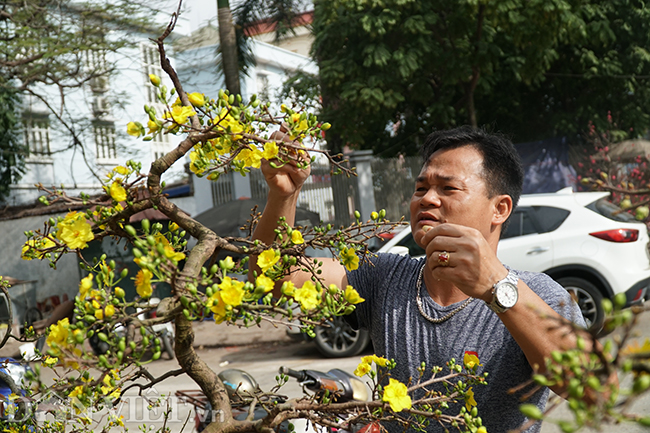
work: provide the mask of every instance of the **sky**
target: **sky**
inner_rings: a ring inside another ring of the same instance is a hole
[[[188,34],[205,25],[212,21],[216,24],[217,20],[217,0],[183,0],[182,9],[177,28],[178,33],[184,34]],[[234,2],[231,1],[231,7]]]

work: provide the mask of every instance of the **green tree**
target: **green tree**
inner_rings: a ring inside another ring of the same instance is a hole
[[[136,47],[137,41],[133,34],[160,34],[162,27],[153,27],[156,11],[150,7],[137,2],[122,0],[105,0],[82,2],[67,0],[6,0],[0,8],[0,68],[4,78],[0,87],[9,91],[15,90],[20,97],[28,97],[46,107],[54,119],[53,126],[69,135],[68,146],[78,148],[85,156],[85,150],[93,146],[84,144],[83,132],[89,125],[89,119],[82,117],[73,109],[68,109],[72,94],[97,79],[106,79],[116,72],[116,67],[105,57],[126,47]],[[91,172],[95,168],[86,160]]]
[[[415,153],[418,144],[433,130],[464,124],[491,125],[500,130],[514,132],[518,141],[577,131],[586,126],[586,118],[607,115],[601,108],[628,100],[627,106],[644,93],[647,51],[647,11],[641,3],[626,1],[526,1],[492,2],[457,0],[423,2],[389,0],[371,3],[360,1],[316,1],[315,6],[313,54],[319,64],[325,118],[337,126],[327,138],[336,151],[344,144],[373,149],[379,154]],[[629,114],[636,128],[644,128],[643,103]]]
[[[218,50],[221,56],[219,64],[221,70],[224,75],[226,87],[231,94],[241,94],[239,73],[247,74],[248,69],[256,63],[248,40],[253,30],[260,26],[266,30],[267,25],[273,30],[277,41],[293,32],[296,16],[303,7],[304,0],[245,0],[239,3],[233,11],[231,9],[229,0],[217,0],[220,44]]]
[[[15,91],[0,78],[0,98],[0,201],[8,195],[10,185],[19,181],[24,171],[24,160],[27,155],[28,150],[22,141],[20,135],[20,119],[18,115],[18,111],[19,99]]]
[[[590,1],[577,11],[576,18],[582,23],[579,32],[575,32],[557,48],[555,59],[539,81],[529,84],[507,77],[501,88],[507,91],[482,94],[477,102],[481,112],[490,113],[492,118],[486,118],[485,123],[494,123],[501,129],[513,134],[519,142],[536,140],[554,136],[567,136],[573,142],[579,141],[589,145],[590,140],[583,138],[590,133],[591,123],[598,130],[616,134],[617,140],[643,135],[650,126],[650,38],[650,11],[642,2],[621,0],[617,1]]]
[[[219,36],[220,41],[219,48],[221,54],[221,66],[225,79],[226,88],[233,94],[237,95],[241,94],[240,86],[239,73],[238,51],[236,34],[231,10],[229,0],[217,0],[218,10]]]

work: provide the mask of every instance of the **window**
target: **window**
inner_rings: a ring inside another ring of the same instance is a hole
[[[50,127],[48,115],[40,115],[30,114],[24,118],[24,137],[25,143],[29,148],[31,154],[44,156],[45,155],[49,156],[51,152],[50,147]]]
[[[620,207],[613,204],[607,200],[607,196],[591,203],[586,207],[591,210],[607,218],[615,221],[624,222],[636,222],[635,217],[627,212],[623,211]]]
[[[267,74],[263,73],[257,73],[257,94],[259,99],[263,101],[269,101],[269,78]]]
[[[113,160],[117,158],[117,155],[115,141],[115,128],[113,123],[97,123],[93,125],[93,133],[95,138],[96,148],[96,156],[98,160]]]
[[[88,80],[88,84],[91,90],[94,94],[99,94],[106,93],[109,89],[109,79],[107,71],[108,71],[106,59],[106,53],[102,51],[85,51],[85,64],[87,72],[92,77]]]
[[[513,213],[510,218],[508,226],[505,232],[502,234],[501,239],[526,235],[536,233],[538,233],[529,213],[531,211],[527,208],[517,208]]]
[[[141,58],[143,66],[144,78],[147,93],[146,98],[148,103],[154,104],[159,103],[157,96],[158,91],[155,86],[152,85],[149,78],[149,74],[153,74],[162,77],[163,73],[162,67],[160,65],[160,55],[158,49],[150,44],[143,44],[141,46]]]

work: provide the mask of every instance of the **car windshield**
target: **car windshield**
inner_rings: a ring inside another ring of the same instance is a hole
[[[619,207],[608,201],[607,198],[602,198],[586,206],[589,209],[607,218],[615,221],[624,222],[637,222],[634,216],[623,210]]]

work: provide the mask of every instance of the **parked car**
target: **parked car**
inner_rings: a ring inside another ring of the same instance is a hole
[[[644,301],[650,284],[650,245],[646,225],[635,220],[633,216],[608,201],[609,192],[573,192],[570,187],[554,193],[523,195],[499,244],[497,255],[503,263],[515,269],[546,273],[573,294],[579,305],[589,327],[598,331],[602,326],[604,315],[601,302],[603,298],[610,298],[619,293],[625,293],[628,305]],[[409,226],[384,245],[379,251],[421,256],[425,253],[414,241]]]
[[[609,192],[573,192],[570,187],[554,193],[523,195],[499,244],[497,255],[502,262],[515,269],[546,273],[571,292],[578,303],[588,325],[594,332],[601,329],[604,317],[602,298],[610,298],[619,293],[625,293],[628,305],[643,302],[648,293],[650,282],[650,240],[646,226],[608,200]],[[330,327],[317,327],[314,340],[322,354],[332,357],[353,356],[364,350],[370,339],[366,330],[354,330],[342,317],[331,320]],[[405,227],[377,251],[422,257],[425,251],[414,242],[410,227]]]

